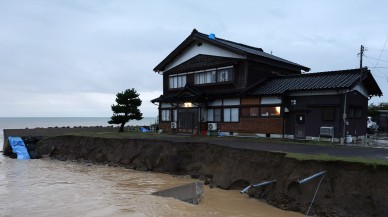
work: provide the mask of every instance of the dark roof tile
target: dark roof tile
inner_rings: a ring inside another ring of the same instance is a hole
[[[353,88],[357,84],[365,79],[369,79],[368,84],[370,95],[382,95],[382,93],[374,79],[369,70],[363,68],[363,72],[359,69],[353,69],[347,70],[313,73],[294,75],[283,76],[270,78],[265,82],[250,89],[245,92],[249,95],[277,95],[292,91],[310,91],[314,90],[337,89],[342,89]]]

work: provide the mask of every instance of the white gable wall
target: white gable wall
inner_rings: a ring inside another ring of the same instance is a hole
[[[234,53],[220,48],[203,42],[201,46],[197,46],[197,42],[194,42],[180,54],[176,57],[166,66],[165,71],[166,71],[190,59],[200,54],[216,56],[224,57],[237,58],[246,58],[242,55],[236,54]]]
[[[280,99],[276,96],[269,96],[267,97],[262,97],[261,100],[261,104],[279,104],[281,103],[281,99]]]
[[[359,92],[364,96],[368,98],[368,92],[363,84],[360,84],[358,85],[352,89],[355,90]]]

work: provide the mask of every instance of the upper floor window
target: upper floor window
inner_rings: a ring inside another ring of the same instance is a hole
[[[224,82],[231,81],[232,79],[232,69],[230,68],[226,69],[222,69],[217,71],[217,82]]]
[[[216,71],[206,71],[208,72],[204,72],[195,74],[195,84],[200,84],[215,83],[216,81]]]
[[[195,84],[203,84],[227,82],[232,81],[233,77],[232,72],[233,74],[233,68],[225,68],[221,69],[213,70],[209,71],[201,72],[194,74],[194,78]]]
[[[180,75],[176,76],[170,76],[169,79],[169,88],[181,88],[185,86],[186,84],[186,75]]]

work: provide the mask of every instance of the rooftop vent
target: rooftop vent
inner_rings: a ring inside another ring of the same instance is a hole
[[[215,39],[215,34],[214,33],[210,33],[208,36],[209,39]]]

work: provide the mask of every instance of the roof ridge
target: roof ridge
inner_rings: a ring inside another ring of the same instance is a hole
[[[263,52],[265,51],[261,48],[256,47],[233,41],[217,37],[215,37],[216,39],[231,43],[247,47],[247,48],[254,49],[261,52]],[[195,29],[194,28],[193,33],[199,34],[204,37],[208,37],[208,34],[202,33]]]
[[[333,74],[339,74],[354,73],[354,71],[356,71],[360,69],[361,68],[356,68],[354,69],[339,70],[333,71],[329,71],[315,72],[300,74],[282,75],[278,77],[273,77],[276,78],[282,77],[286,78],[295,77],[317,76]],[[363,69],[365,69],[364,67]]]

